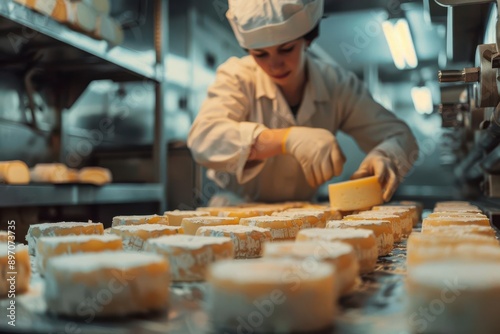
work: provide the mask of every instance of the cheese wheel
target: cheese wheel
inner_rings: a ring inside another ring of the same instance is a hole
[[[110,170],[106,168],[96,167],[84,167],[79,172],[79,182],[83,183],[87,183],[97,185],[103,185],[112,182],[112,176]]]
[[[145,251],[157,253],[169,260],[171,270],[172,280],[176,282],[203,281],[205,277],[208,266],[215,261],[234,258],[234,245],[230,238],[226,237],[211,237],[183,235],[175,235],[171,236],[166,236],[147,240],[144,247]]]
[[[331,208],[342,211],[347,211],[358,210],[371,207],[383,203],[382,190],[377,176],[373,176],[364,178],[337,183],[329,184],[328,188]]]
[[[247,226],[254,226],[269,229],[271,234],[274,241],[295,240],[296,237],[299,230],[304,227],[302,219],[297,219],[290,217],[266,216],[257,216],[259,217],[243,218],[240,219],[240,224]]]
[[[498,241],[494,238],[486,236],[474,234],[465,235],[451,234],[437,234],[439,233],[432,234],[414,233],[408,238],[407,247],[407,262],[408,266],[421,262],[429,260],[432,260],[432,257],[427,255],[427,249],[431,247],[439,247],[443,249],[447,247],[454,248],[460,245],[473,245],[477,246],[484,245],[490,245],[496,247],[500,246],[499,245]]]
[[[56,163],[44,163],[40,164],[36,164],[30,171],[30,176],[31,180],[35,182],[58,183],[66,183],[69,181],[68,168],[64,164]]]
[[[270,230],[268,229],[253,226],[235,225],[223,225],[219,226],[212,226],[200,227],[195,234],[199,236],[220,237],[230,237],[234,245],[235,254],[235,258],[254,258],[262,256],[262,250],[264,243],[272,241],[272,236]]]
[[[30,174],[28,166],[22,161],[17,160],[15,161],[4,161],[0,162],[0,182],[8,184],[28,184],[30,181]]]
[[[181,226],[182,221],[184,218],[197,217],[206,216],[210,216],[210,212],[188,210],[184,211],[178,210],[174,210],[176,211],[167,211],[163,214],[168,217],[168,221],[170,226]]]
[[[169,300],[169,264],[164,258],[155,254],[119,251],[117,252],[85,253],[59,256],[48,260],[45,276],[45,300],[48,312],[59,315],[82,318],[91,321],[95,317],[112,317],[166,310]]]
[[[317,228],[324,228],[326,225],[326,219],[325,212],[321,210],[301,210],[287,211],[289,210],[281,212],[275,212],[271,215],[276,216],[289,217],[302,220],[303,228],[308,228],[312,227]]]
[[[9,239],[9,235],[7,231],[0,231],[0,242],[5,243],[7,243]],[[11,240],[14,241],[14,239]]]
[[[335,272],[337,277],[336,288],[339,295],[347,295],[360,283],[359,272],[359,263],[355,252],[353,248],[350,244],[342,242],[329,242],[320,240],[318,241],[298,241],[294,242],[288,241],[276,243],[265,243],[263,257],[266,258],[287,258],[304,261],[307,261],[309,266],[313,266],[315,262],[323,262],[331,265]]]
[[[19,295],[29,290],[29,285],[31,274],[30,258],[28,252],[28,248],[24,245],[16,245],[13,243],[0,243],[0,297],[6,297],[11,294]]]
[[[486,236],[495,237],[497,232],[492,228],[487,226],[469,225],[447,225],[445,226],[429,226],[422,230],[422,233],[427,234],[439,233],[440,234],[477,234]]]
[[[60,255],[90,252],[116,251],[123,250],[121,238],[114,235],[70,235],[68,236],[40,237],[37,244],[36,265],[39,273],[43,275],[45,271],[46,265],[49,259]]]
[[[139,225],[127,225],[115,226],[111,228],[110,233],[120,237],[124,249],[129,250],[137,250],[135,251],[143,250],[144,244],[146,240],[163,236],[179,234],[183,233],[182,227],[159,224],[143,224]]]
[[[220,261],[211,266],[207,279],[209,287],[207,306],[209,317],[216,333],[237,332],[247,332],[247,328],[253,329],[258,328],[258,332],[273,333],[284,333],[316,331],[332,327],[335,314],[336,293],[335,288],[335,275],[331,266],[323,263],[318,263],[311,268],[307,267],[300,261],[290,261],[275,259]]]
[[[231,225],[237,225],[239,222],[239,218],[235,217],[218,217],[208,216],[206,217],[192,217],[183,219],[181,225],[184,229],[184,233],[190,235],[196,235],[196,231],[201,227],[206,226]]]
[[[29,246],[29,251],[31,255],[35,255],[37,247],[38,238],[45,236],[54,236],[77,235],[86,235],[95,234],[102,235],[104,232],[103,223],[81,222],[59,222],[57,223],[46,223],[30,225],[26,238]]]
[[[498,245],[475,243],[465,242],[452,245],[431,245],[423,247],[414,248],[408,253],[407,260],[407,267],[410,268],[416,265],[439,261],[494,261],[500,264],[500,248]]]
[[[408,306],[408,313],[412,332],[445,333],[486,333],[490,334],[497,333],[500,326],[500,318],[497,313],[500,308],[500,264],[480,261],[472,262],[452,262],[447,261],[423,264],[410,269],[407,276]]]
[[[368,273],[374,271],[378,255],[378,251],[377,240],[372,230],[347,228],[343,229],[312,229],[305,229],[300,231],[297,236],[297,241],[316,241],[320,240],[327,241],[341,241],[350,244],[354,249],[360,265],[360,274]]]
[[[392,225],[390,221],[382,220],[342,220],[338,221],[332,220],[327,223],[327,228],[346,228],[365,229],[373,231],[377,239],[378,252],[379,256],[384,256],[389,254],[393,250],[393,246],[394,242],[393,235]]]
[[[435,226],[439,226],[458,225],[465,226],[469,225],[486,226],[491,227],[490,223],[489,218],[456,216],[457,217],[444,216],[439,217],[425,218],[422,223],[422,230],[424,230],[428,227]]]
[[[344,216],[344,220],[386,220],[391,222],[393,231],[393,236],[394,242],[400,242],[402,239],[402,226],[401,217],[397,215],[393,214],[375,211],[367,211],[352,215]]]
[[[374,211],[381,211],[387,213],[392,213],[396,214],[397,213],[401,214],[402,218],[402,231],[403,235],[407,237],[412,231],[414,226],[418,225],[419,220],[416,209],[415,207],[411,208],[410,207],[394,206],[384,205],[386,206],[376,206],[371,209]]]
[[[122,216],[117,216],[113,217],[112,227],[126,225],[136,225],[151,224],[155,224],[170,225],[168,218],[164,216],[160,216],[155,214],[156,215],[144,215]]]

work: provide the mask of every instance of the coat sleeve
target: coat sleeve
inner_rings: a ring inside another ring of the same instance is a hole
[[[256,177],[264,166],[264,162],[258,162],[246,163],[251,149],[257,137],[266,127],[262,124],[246,121],[253,105],[251,89],[240,76],[245,75],[250,75],[249,70],[238,64],[239,59],[231,59],[219,67],[216,76],[215,82],[209,87],[208,94],[190,130],[187,143],[196,162],[208,168],[235,174],[239,183],[243,184]]]
[[[334,91],[334,101],[338,101],[336,106],[341,116],[340,123],[340,129],[354,138],[362,150],[367,153],[373,150],[378,151],[390,158],[396,164],[399,176],[403,177],[411,169],[419,154],[419,149],[415,138],[407,124],[373,100],[363,83],[352,73],[336,67],[333,69],[336,80]]]

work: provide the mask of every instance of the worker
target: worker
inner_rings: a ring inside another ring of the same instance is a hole
[[[250,202],[312,201],[320,185],[341,174],[346,159],[335,137],[338,129],[353,137],[361,149],[367,153],[358,170],[352,175],[353,179],[376,175],[382,186],[384,200],[389,200],[418,155],[418,147],[415,139],[407,125],[374,101],[361,81],[353,74],[340,67],[316,58],[308,50],[319,31],[319,23],[323,15],[323,0],[229,0],[229,8],[226,15],[241,47],[249,53],[241,58],[233,57],[218,67],[215,80],[208,90],[208,94],[189,132],[188,145],[196,162],[208,168],[208,178],[212,179],[220,189],[208,204],[215,207]]]

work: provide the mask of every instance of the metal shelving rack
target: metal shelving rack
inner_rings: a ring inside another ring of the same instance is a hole
[[[71,106],[92,80],[111,79],[117,81],[141,81],[154,83],[156,92],[155,109],[155,121],[153,153],[156,183],[144,184],[110,184],[102,187],[74,184],[51,185],[43,184],[32,184],[25,186],[0,185],[0,207],[23,206],[99,204],[120,203],[159,202],[159,212],[166,211],[167,167],[167,157],[164,125],[165,64],[168,42],[167,36],[168,12],[168,1],[154,0],[155,9],[154,32],[155,64],[149,64],[141,60],[140,53],[120,46],[113,46],[104,41],[100,41],[76,31],[50,18],[29,9],[11,0],[2,0],[0,4],[0,30],[4,31],[4,42],[11,44],[9,50],[3,49],[0,55],[0,68],[22,73],[26,70],[26,64],[37,61],[37,65],[48,72],[40,74],[40,78],[46,85],[62,90],[61,109]],[[29,42],[34,52],[26,54],[16,52],[15,48]],[[44,49],[44,56],[36,55],[37,48]],[[64,79],[66,83],[62,84],[59,80]]]

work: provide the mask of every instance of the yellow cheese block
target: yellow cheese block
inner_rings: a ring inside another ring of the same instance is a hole
[[[439,233],[442,234],[476,234],[494,237],[496,236],[496,231],[492,228],[487,226],[469,225],[447,225],[443,226],[429,226],[422,230],[422,233],[427,234]]]
[[[70,179],[68,173],[68,168],[64,164],[56,163],[44,163],[42,164],[36,164],[30,171],[30,176],[31,180],[35,182],[54,183],[67,183]]]
[[[350,244],[354,249],[360,265],[360,271],[362,274],[372,272],[374,271],[378,255],[378,251],[377,240],[373,231],[364,229],[355,229],[351,228],[339,229],[320,229],[314,228],[312,229],[305,229],[300,231],[297,236],[297,241],[317,241],[321,240],[326,241],[341,241]]]
[[[83,318],[90,321],[97,317],[113,317],[160,311],[166,312],[169,301],[169,264],[164,258],[155,254],[132,252],[117,251],[115,252],[85,253],[58,256],[49,260],[47,266],[45,274],[45,300],[48,312],[54,314],[73,317]]]
[[[102,235],[104,232],[103,223],[81,222],[59,222],[57,223],[46,223],[30,225],[26,238],[29,246],[29,251],[31,255],[35,255],[37,247],[37,242],[40,237],[45,236],[54,236],[77,235],[86,235],[95,234]]]
[[[113,235],[71,235],[69,236],[40,237],[37,244],[36,261],[38,272],[43,275],[45,271],[46,265],[49,259],[60,255],[81,253],[88,252],[97,252],[123,250],[122,242],[120,237]]]
[[[17,160],[13,161],[4,161],[0,162],[0,182],[8,184],[28,184],[30,181],[30,174],[28,166],[22,161]]]
[[[170,225],[167,216],[161,216],[154,214],[156,215],[146,215],[124,216],[117,216],[113,217],[112,227],[126,225],[134,225],[151,224],[155,224]]]
[[[400,242],[402,239],[402,226],[401,217],[397,215],[393,214],[386,213],[374,211],[367,211],[354,215],[349,215],[344,217],[344,220],[386,220],[391,222],[393,231],[393,236],[394,242]]]
[[[257,260],[244,260],[222,261],[215,264],[211,267],[207,278],[210,296],[207,307],[210,322],[213,326],[216,333],[240,332],[244,322],[249,326],[258,320],[258,333],[277,333],[314,332],[332,327],[335,316],[336,295],[335,288],[335,273],[330,265],[323,263],[319,263],[304,276],[304,263],[300,261],[273,259],[259,259]]]
[[[127,250],[143,250],[144,244],[148,239],[169,235],[182,234],[183,232],[183,228],[178,226],[171,226],[160,224],[143,224],[139,225],[127,225],[115,226],[111,228],[110,233],[111,233],[120,237],[123,244],[123,248]]]
[[[355,252],[353,248],[350,244],[342,242],[328,242],[320,240],[318,241],[298,241],[294,242],[288,241],[276,243],[266,243],[264,247],[264,258],[288,258],[302,261],[312,267],[315,262],[323,262],[331,265],[337,278],[336,287],[339,295],[345,295],[350,293],[360,283],[359,272],[359,263]]]
[[[294,240],[297,235],[298,231],[304,227],[303,220],[290,217],[266,216],[257,216],[259,217],[243,218],[240,219],[240,224],[247,226],[254,226],[269,229],[274,242],[275,241]]]
[[[407,247],[407,264],[410,266],[424,261],[433,260],[433,255],[428,256],[428,249],[432,247],[438,247],[443,249],[448,248],[455,248],[461,245],[471,245],[475,246],[488,245],[498,247],[500,243],[494,238],[488,236],[473,234],[468,235],[440,233],[427,234],[419,233],[414,233],[408,238]]]
[[[179,210],[174,210],[176,211],[167,211],[163,214],[168,217],[168,221],[170,226],[181,226],[182,220],[185,218],[195,217],[210,216],[210,212],[201,211],[197,211],[187,210],[183,211]]]
[[[178,235],[166,236],[147,240],[144,247],[145,251],[156,253],[161,255],[167,259],[170,263],[172,280],[176,282],[203,281],[205,277],[208,266],[214,262],[225,259],[234,259],[234,246],[232,240],[227,237],[211,237],[183,235]]]
[[[336,210],[345,211],[359,210],[371,207],[383,203],[382,190],[380,185],[376,176],[332,184],[329,185],[329,195],[331,208]]]
[[[233,208],[223,209],[218,212],[218,216],[226,217],[230,217],[245,218],[261,216],[270,215],[275,212],[275,208],[271,207],[263,206],[261,207],[253,207],[237,208]]]
[[[14,295],[19,295],[29,290],[29,285],[31,274],[30,258],[28,252],[28,247],[21,245],[16,245],[12,243],[0,243],[0,298],[8,297],[12,300],[15,299]]]
[[[94,167],[84,167],[79,172],[79,182],[83,183],[87,183],[97,185],[103,185],[112,182],[112,177],[111,172],[108,168]]]
[[[196,231],[201,227],[206,226],[231,225],[238,225],[240,219],[236,217],[217,217],[209,216],[201,217],[197,217],[183,218],[181,225],[184,229],[184,233],[190,235],[196,235]]]
[[[414,333],[422,332],[431,333],[498,333],[500,326],[500,318],[497,313],[500,306],[500,263],[476,261],[460,262],[441,261],[416,266],[407,272],[408,309],[409,323],[412,327],[408,330]]]
[[[374,212],[381,212],[396,215],[400,217],[401,226],[402,232],[402,237],[408,237],[411,233],[413,229],[414,221],[413,215],[410,209],[402,208],[394,208],[382,206],[372,208]]]
[[[393,249],[394,240],[393,236],[393,232],[392,223],[386,220],[330,220],[327,224],[326,228],[332,228],[337,229],[344,228],[367,229],[373,231],[377,239],[378,251],[379,256],[384,256],[389,254]]]
[[[433,226],[461,225],[471,225],[486,226],[490,227],[490,223],[488,218],[475,217],[459,216],[454,217],[448,216],[442,216],[440,217],[425,218],[422,223],[422,230],[424,230],[428,227]]]
[[[197,230],[196,235],[214,237],[229,237],[233,241],[235,253],[235,258],[256,258],[262,256],[262,250],[264,243],[272,241],[272,236],[270,230],[268,229],[253,226],[235,225],[223,225],[219,226],[211,226],[201,227]]]

